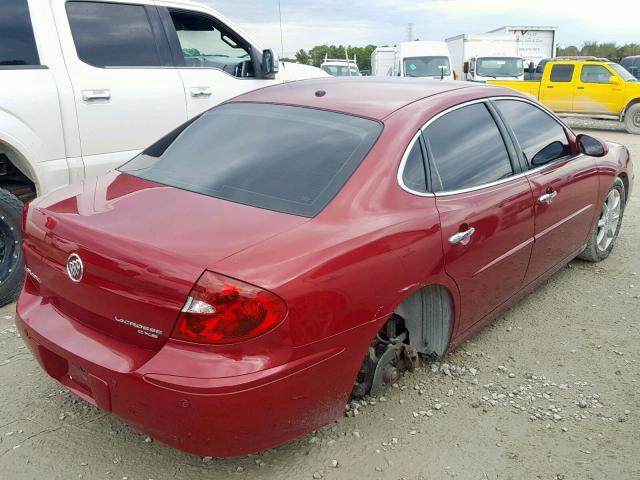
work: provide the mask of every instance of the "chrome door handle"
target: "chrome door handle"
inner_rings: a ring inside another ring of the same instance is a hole
[[[550,204],[557,195],[557,191],[553,191],[540,196],[538,200],[540,204]]]
[[[110,100],[111,96],[110,90],[106,89],[99,90],[82,90],[82,97],[83,101],[88,102],[99,100]]]
[[[212,91],[210,87],[191,87],[190,92],[192,97],[203,97],[207,96],[207,97],[212,95]]]
[[[453,235],[448,239],[449,243],[453,245],[460,244],[465,244],[468,239],[475,233],[475,227],[469,227],[469,229],[465,231],[457,233]]]

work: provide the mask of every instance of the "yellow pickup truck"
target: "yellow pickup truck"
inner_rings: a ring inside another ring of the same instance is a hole
[[[629,133],[640,134],[640,82],[624,68],[614,62],[585,60],[557,60],[546,63],[541,81],[487,81],[488,84],[504,86],[517,90],[529,95],[555,112],[563,114],[581,115],[594,118],[616,119],[624,123],[626,129]]]

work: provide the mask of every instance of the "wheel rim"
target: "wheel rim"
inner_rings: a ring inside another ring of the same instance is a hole
[[[605,251],[608,249],[614,240],[617,233],[620,220],[621,204],[621,197],[619,191],[613,188],[609,193],[603,207],[602,212],[597,225],[597,234],[596,241],[599,249]]]
[[[635,112],[631,120],[632,125],[636,128],[640,128],[640,111],[636,112]]]

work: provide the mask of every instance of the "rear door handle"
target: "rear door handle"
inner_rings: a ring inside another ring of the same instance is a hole
[[[557,191],[552,191],[540,196],[538,200],[540,204],[550,204],[557,195]]]
[[[212,92],[211,87],[206,86],[208,87],[191,87],[190,92],[192,97],[207,97],[212,95]]]
[[[82,97],[83,101],[87,102],[91,102],[99,100],[111,100],[111,95],[110,90],[106,89],[98,89],[96,90],[82,90]]]
[[[453,245],[460,244],[466,244],[468,239],[475,233],[475,227],[469,227],[466,231],[460,232],[453,235],[448,239],[449,243]]]
[[[550,85],[549,85],[548,84],[547,89],[552,89],[555,87]]]

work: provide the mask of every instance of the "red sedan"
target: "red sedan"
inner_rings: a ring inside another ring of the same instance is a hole
[[[606,258],[614,246],[634,177],[627,148],[574,133],[547,109],[508,89],[464,83],[400,79],[355,78],[296,82],[248,93],[213,109],[172,132],[119,169],[103,177],[57,191],[28,205],[23,218],[23,245],[28,274],[17,306],[19,331],[46,372],[82,398],[118,416],[162,442],[199,455],[228,456],[266,450],[341,417],[348,396],[375,394],[416,363],[418,354],[441,355],[500,314],[576,256],[595,262]]]

